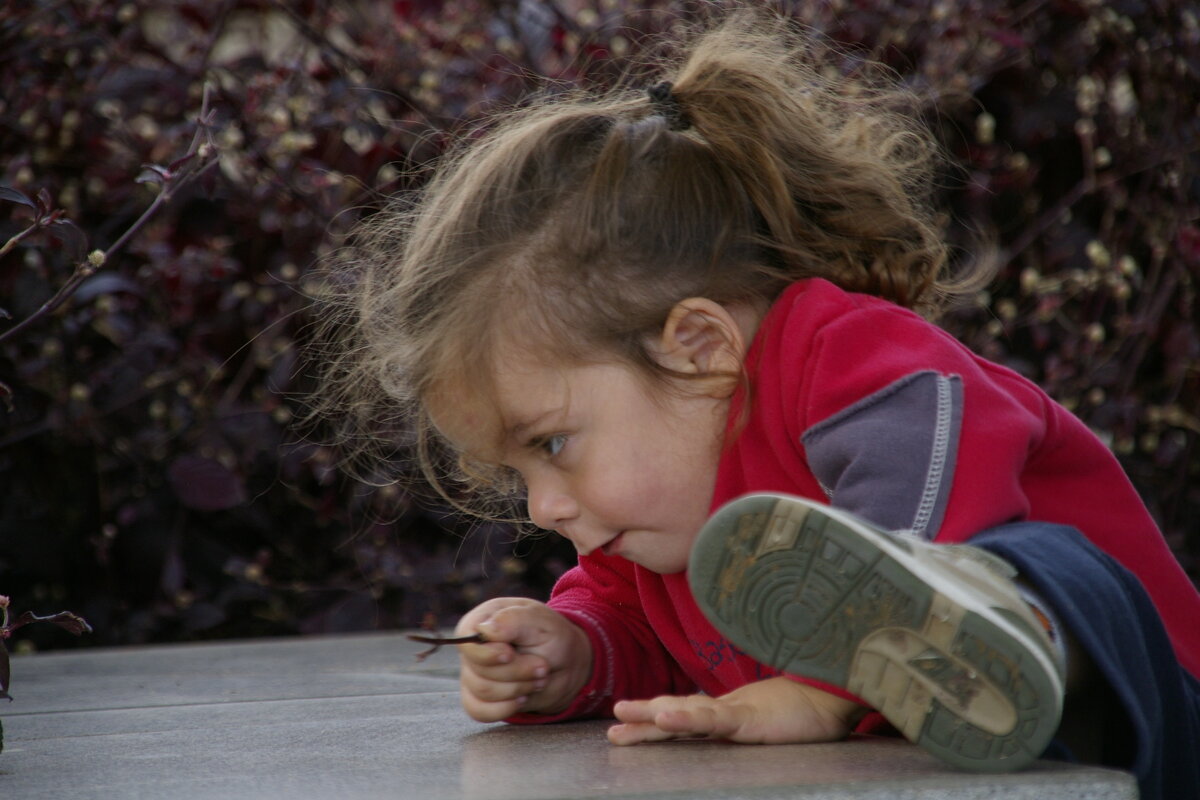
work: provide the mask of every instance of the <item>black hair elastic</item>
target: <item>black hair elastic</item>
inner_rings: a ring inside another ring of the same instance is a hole
[[[687,129],[691,123],[673,90],[673,84],[669,81],[663,81],[647,89],[650,100],[656,111],[666,119],[669,129],[677,131]]]

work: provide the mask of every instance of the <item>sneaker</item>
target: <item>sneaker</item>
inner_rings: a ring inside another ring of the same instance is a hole
[[[1011,581],[1015,571],[1003,559],[968,545],[934,545],[915,537],[884,533],[844,512],[799,498],[766,494],[745,496],[721,508],[702,529],[690,556],[689,582],[697,603],[716,628],[750,656],[779,670],[846,688],[883,714],[905,737],[952,766],[973,771],[999,772],[1019,769],[1039,758],[1057,729],[1062,709],[1064,677],[1060,654]]]

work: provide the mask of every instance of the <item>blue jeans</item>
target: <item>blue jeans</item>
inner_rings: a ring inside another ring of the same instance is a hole
[[[986,531],[969,541],[1002,557],[1019,570],[1021,579],[1038,592],[1093,662],[1100,677],[1098,695],[1110,699],[1099,762],[1103,765],[1129,770],[1137,777],[1142,800],[1200,798],[1200,681],[1180,665],[1155,607],[1138,578],[1072,528],[1044,523],[1018,523]],[[1070,752],[1057,741],[1045,756],[1071,758]],[[1070,695],[1066,714],[1071,714]]]

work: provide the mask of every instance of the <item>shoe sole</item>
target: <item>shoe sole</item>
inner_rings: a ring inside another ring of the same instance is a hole
[[[907,542],[875,530],[836,509],[778,495],[749,495],[724,507],[702,528],[690,558],[688,582],[704,615],[734,644],[761,663],[847,689],[881,712],[904,736],[950,765],[971,771],[1000,772],[1020,769],[1038,758],[1056,731],[1061,713],[1062,683],[1049,655],[1031,640],[1023,620],[963,588],[960,576],[942,575],[936,564],[916,561]]]

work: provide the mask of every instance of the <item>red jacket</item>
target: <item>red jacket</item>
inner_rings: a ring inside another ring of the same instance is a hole
[[[1161,614],[1182,665],[1200,677],[1200,599],[1113,455],[1080,421],[1019,374],[977,356],[948,333],[907,310],[875,297],[847,293],[822,280],[807,280],[786,289],[765,318],[748,352],[750,414],[741,414],[748,397],[736,395],[731,411],[729,441],[719,466],[712,510],[749,491],[777,491],[833,503],[889,529],[903,529],[938,541],[960,542],[983,530],[1011,521],[1034,520],[1071,525],[1141,578]],[[622,559],[595,552],[560,578],[549,604],[584,628],[591,638],[595,656],[592,679],[569,709],[554,719],[610,715],[614,700],[701,691],[715,696],[776,673],[732,647],[702,616],[692,599],[685,574],[659,575]],[[546,717],[517,717],[513,721],[546,721]]]

